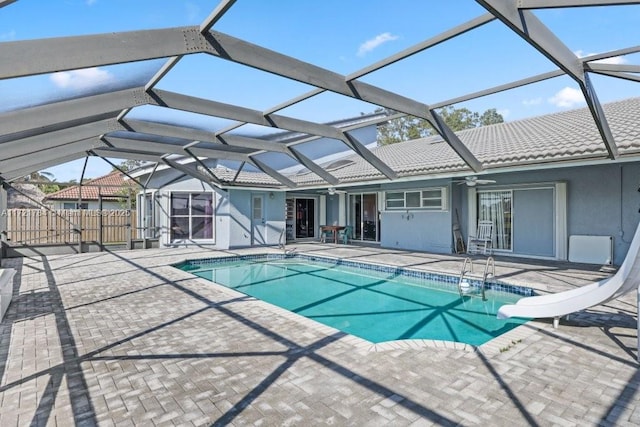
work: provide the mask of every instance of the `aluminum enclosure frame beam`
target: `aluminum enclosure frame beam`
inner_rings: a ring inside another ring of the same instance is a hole
[[[475,172],[483,171],[483,165],[434,111],[438,108],[567,74],[578,84],[611,159],[618,159],[618,150],[591,79],[592,73],[632,81],[640,81],[640,65],[596,63],[600,59],[640,52],[640,46],[579,58],[532,13],[534,9],[640,4],[640,1],[614,0],[476,0],[488,13],[466,22],[348,75],[343,75],[213,30],[213,26],[234,4],[236,0],[222,0],[201,25],[161,29],[0,43],[0,79],[161,58],[167,59],[163,67],[143,86],[0,113],[3,129],[0,138],[0,172],[2,176],[34,165],[37,156],[60,159],[85,153],[87,149],[101,149],[105,143],[100,137],[120,130],[148,134],[150,140],[130,139],[141,146],[113,148],[111,152],[129,156],[161,157],[171,153],[191,156],[196,163],[205,149],[212,158],[227,158],[254,165],[287,187],[295,183],[254,157],[263,152],[276,152],[286,154],[332,185],[339,183],[338,179],[294,147],[298,144],[324,137],[339,140],[389,179],[396,179],[398,174],[344,129],[276,114],[280,110],[324,92],[332,92],[427,120],[468,166]],[[560,69],[435,103],[426,104],[363,82],[359,78],[479,27],[498,19]],[[186,55],[203,53],[313,86],[311,91],[262,111],[155,89],[155,85]],[[142,105],[154,105],[239,121],[216,132],[125,118],[131,109]],[[290,141],[278,142],[232,135],[227,132],[248,123],[303,133]],[[185,145],[170,144],[153,136],[178,138],[185,141]],[[204,144],[220,144],[220,150],[203,147]],[[14,1],[0,0],[0,8]]]
[[[151,95],[159,105],[179,110],[225,118],[263,126],[285,129],[291,131],[314,135],[342,141],[363,157],[363,159],[390,179],[395,179],[398,175],[366,148],[353,143],[341,130],[331,126],[275,114],[264,116],[260,111],[209,100],[202,99],[160,90],[152,90]],[[224,140],[227,136],[218,136]]]
[[[462,159],[474,172],[481,172],[482,164],[446,125],[442,121],[427,105],[400,95],[357,80],[347,81],[347,77],[302,61],[250,43],[216,31],[212,31],[205,36],[213,50],[206,53],[225,59],[307,84],[349,97],[371,103],[378,106],[398,111],[427,120]],[[385,171],[380,171],[386,175]]]
[[[196,169],[179,163],[166,157],[162,157],[161,162],[176,170],[177,170],[183,173],[215,187],[217,187],[218,182],[217,182],[211,177],[200,172]]]
[[[180,145],[170,144],[155,141],[134,139],[130,138],[113,136],[104,136],[102,139],[107,146],[121,150],[139,150],[156,154],[162,156],[169,154],[174,154],[186,156],[185,147]],[[217,159],[239,161],[248,161],[248,153],[234,153],[228,151],[194,147],[189,149],[195,154],[199,156],[209,157],[213,159]]]
[[[613,6],[635,4],[639,4],[638,0],[518,0],[518,8],[523,9],[537,9],[556,8],[579,7],[610,6]]]
[[[169,29],[137,31],[108,34],[10,42],[0,47],[0,52],[5,60],[0,63],[0,78],[16,77],[96,66],[197,53],[206,53],[328,90],[428,120],[439,131],[441,127],[427,105],[379,88],[355,80],[349,82],[341,75],[218,32],[210,32],[204,35],[197,32],[196,27],[180,27]],[[443,132],[443,137],[476,173],[482,169],[481,164],[453,132]],[[56,55],[58,51],[70,52],[63,59]],[[18,67],[4,66],[20,59]],[[275,116],[261,117],[264,122],[272,121]],[[369,154],[365,160],[370,161],[374,155]],[[388,175],[388,170],[380,170],[383,174]],[[37,59],[24,61],[24,57]]]
[[[616,159],[618,155],[618,150],[603,110],[593,86],[581,60],[548,29],[530,10],[518,8],[518,3],[511,0],[475,0],[482,6],[499,19],[508,27],[556,65],[577,82],[583,94],[589,109],[611,159]]]
[[[28,166],[25,166],[19,169],[14,169],[2,172],[2,176],[0,178],[10,181],[20,178],[33,172],[33,171],[37,171],[61,164],[72,161],[77,160],[86,156],[86,152],[77,152],[72,154],[58,157],[53,157],[43,161],[41,156],[37,156],[28,162]]]
[[[2,175],[13,170],[27,167],[33,164],[41,163],[45,159],[54,159],[80,153],[84,153],[89,149],[99,146],[99,142],[95,137],[58,145],[39,151],[23,155],[19,157],[5,160],[0,160],[0,174]]]

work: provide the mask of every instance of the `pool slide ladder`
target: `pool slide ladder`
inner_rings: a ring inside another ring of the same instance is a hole
[[[458,285],[458,289],[461,297],[472,295],[471,290],[471,286],[467,279],[468,278],[482,279],[481,292],[482,301],[487,301],[485,291],[487,277],[495,277],[495,261],[490,255],[486,260],[484,270],[482,276],[474,275],[473,271],[474,265],[472,258],[466,257],[463,264],[459,278]]]

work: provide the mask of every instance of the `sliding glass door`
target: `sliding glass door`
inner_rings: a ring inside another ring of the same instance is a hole
[[[354,230],[353,240],[372,241],[379,241],[379,226],[377,202],[377,193],[364,193],[362,194],[349,194],[349,225],[352,225]]]
[[[512,251],[512,205],[513,195],[512,191],[482,191],[477,193],[478,209],[478,220],[491,220],[494,226],[493,239],[493,249],[503,250],[508,251]]]

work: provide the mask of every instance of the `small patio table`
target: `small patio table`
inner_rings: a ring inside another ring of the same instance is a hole
[[[337,245],[338,241],[338,232],[341,230],[345,229],[345,226],[333,225],[324,225],[320,227],[321,229],[321,234],[325,231],[332,231],[334,237],[334,241]]]

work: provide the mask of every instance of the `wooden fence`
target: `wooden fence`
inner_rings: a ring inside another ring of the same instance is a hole
[[[131,231],[131,238],[137,238],[136,221],[135,211],[130,211],[125,209],[113,210],[61,210],[29,209],[9,209],[2,213],[7,216],[7,241],[8,245],[25,244],[29,245],[78,243],[80,238],[82,242],[117,243],[128,242],[129,226]],[[78,233],[81,228],[82,234]]]

